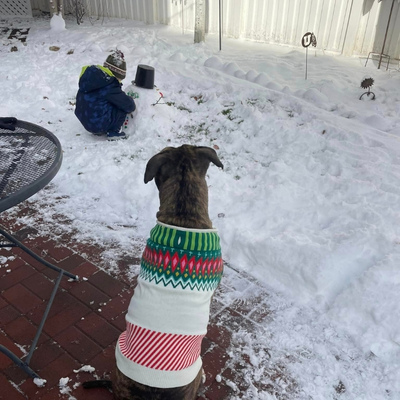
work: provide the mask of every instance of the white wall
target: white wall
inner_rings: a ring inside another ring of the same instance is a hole
[[[392,0],[322,0],[222,0],[223,8],[223,36],[253,40],[264,42],[300,46],[302,35],[309,31],[316,35],[318,49],[339,54],[352,55],[367,55],[370,51],[381,52]],[[91,16],[100,16],[124,18],[142,21],[149,24],[158,23],[166,24],[181,28],[185,32],[194,32],[194,20],[195,0],[85,0]],[[395,0],[385,50],[393,58],[400,58],[400,9],[399,0]],[[217,34],[219,29],[219,0],[206,0],[208,7],[207,27],[208,33]],[[31,0],[33,9],[40,9],[48,11],[48,0]]]

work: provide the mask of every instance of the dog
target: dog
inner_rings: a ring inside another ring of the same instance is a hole
[[[195,400],[202,380],[202,364],[200,353],[202,340],[206,333],[212,296],[221,279],[223,271],[219,237],[208,215],[208,189],[205,176],[211,162],[222,169],[223,165],[213,148],[201,146],[183,145],[177,148],[168,147],[151,158],[147,164],[144,179],[145,184],[154,179],[159,192],[160,207],[157,213],[157,224],[152,230],[142,257],[138,283],[131,300],[126,317],[126,329],[119,337],[116,348],[116,367],[111,381],[84,382],[83,387],[111,386],[116,400]]]

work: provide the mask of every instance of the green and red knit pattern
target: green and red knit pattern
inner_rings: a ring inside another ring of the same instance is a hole
[[[199,231],[189,230],[181,230],[164,225],[157,224],[152,230],[142,257],[140,277],[145,280],[166,286],[171,285],[176,289],[179,285],[183,289],[199,290],[204,291],[215,290],[221,279],[223,271],[223,264],[221,256],[220,240],[216,231],[212,230]]]

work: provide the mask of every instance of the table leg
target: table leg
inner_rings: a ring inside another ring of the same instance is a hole
[[[0,227],[0,234],[10,242],[1,245],[0,247],[18,247],[35,259],[49,268],[58,272],[59,274],[42,318],[25,361],[24,361],[19,358],[12,352],[4,346],[0,344],[0,352],[4,354],[11,359],[14,363],[28,374],[31,378],[39,378],[38,374],[33,371],[29,366],[31,359],[36,347],[44,326],[63,276],[64,275],[77,281],[78,280],[78,276],[55,266],[45,260],[37,255],[15,238],[2,229]]]
[[[23,361],[19,358],[12,352],[2,345],[0,345],[0,352],[7,356],[9,358],[20,368],[27,373],[30,377],[35,378],[39,378],[39,375],[37,374],[31,369],[27,363]]]

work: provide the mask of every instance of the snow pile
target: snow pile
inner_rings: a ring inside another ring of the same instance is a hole
[[[45,379],[36,378],[35,377],[33,381],[35,385],[41,388],[42,387],[44,387],[47,382]]]
[[[89,365],[85,365],[80,368],[76,370],[73,370],[74,373],[78,374],[80,372],[85,372],[94,373],[95,369],[95,368]]]

